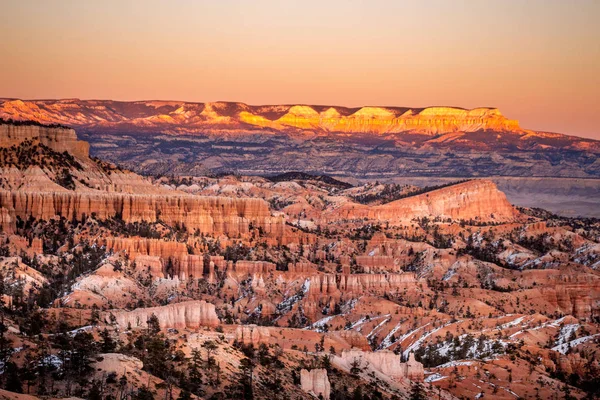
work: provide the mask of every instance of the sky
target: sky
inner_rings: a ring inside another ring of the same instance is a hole
[[[435,105],[469,107],[496,106],[509,118],[519,120],[522,127],[600,139],[600,0],[513,0],[429,1],[371,0],[267,1],[263,0],[165,1],[0,0],[0,96],[26,99],[67,98],[131,100],[241,101],[250,104],[309,104],[355,106],[372,105],[421,107]]]

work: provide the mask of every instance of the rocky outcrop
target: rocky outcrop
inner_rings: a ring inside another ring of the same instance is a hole
[[[130,258],[134,259],[141,255],[146,256],[158,257],[162,259],[178,259],[187,254],[187,248],[185,244],[180,242],[136,237],[129,238],[115,237],[106,237],[99,244],[106,246],[106,251],[119,252],[124,251]]]
[[[328,219],[332,219],[341,217],[351,219],[366,218],[384,222],[405,222],[418,218],[437,218],[459,220],[500,221],[510,221],[515,219],[518,214],[501,191],[499,191],[493,182],[486,180],[473,180],[449,186],[422,194],[398,200],[383,205],[371,207],[357,204],[348,204],[335,211]]]
[[[414,354],[412,352],[409,354],[409,358],[406,363],[402,363],[404,371],[404,376],[411,381],[422,382],[424,381],[424,369],[423,364],[419,362],[414,358]]]
[[[166,306],[136,309],[132,311],[115,311],[105,314],[105,322],[110,323],[112,314],[114,316],[117,325],[123,329],[140,327],[147,328],[147,321],[152,315],[156,315],[162,329],[170,328],[181,329],[196,329],[203,326],[212,327],[218,326],[220,322],[215,310],[215,305],[203,301],[190,301],[186,302],[171,304]]]
[[[182,225],[192,231],[197,229],[201,232],[210,234],[223,233],[233,236],[249,232],[250,224],[262,228],[268,235],[281,235],[283,231],[283,219],[279,217],[272,217],[267,204],[264,200],[256,198],[244,198],[208,197],[173,195],[140,195],[121,193],[94,193],[66,191],[61,192],[0,191],[0,206],[24,220],[30,217],[47,220],[57,216],[62,216],[70,220],[81,220],[93,214],[99,219],[121,218],[126,222],[155,222],[159,220],[171,225]]]
[[[348,351],[344,351],[341,356],[342,360],[349,365],[356,360],[364,367],[365,366],[375,370],[393,379],[408,379],[416,381],[423,381],[424,374],[423,365],[415,360],[411,352],[408,362],[400,363],[400,356],[395,354],[391,351],[385,350],[375,352],[363,351],[353,349]]]
[[[414,273],[393,273],[389,274],[358,274],[342,275],[339,287],[342,292],[359,294],[362,293],[372,293],[379,294],[395,292],[399,291],[407,287],[414,285],[417,281],[416,277]]]
[[[275,263],[260,261],[245,261],[241,260],[233,263],[233,270],[235,273],[248,274],[263,273],[267,273],[275,271],[276,267]]]
[[[362,256],[356,256],[356,261],[357,265],[363,268],[365,272],[378,271],[392,271],[396,270],[393,257],[389,256],[373,255],[374,256],[364,255]]]
[[[324,400],[328,400],[330,397],[330,384],[327,373],[327,369],[314,369],[310,370],[302,369],[301,372],[300,381],[302,390],[313,395],[317,397],[321,396]]]
[[[269,344],[271,336],[270,333],[269,328],[255,325],[241,325],[236,329],[235,334],[235,340],[243,344],[249,345],[250,344],[254,345],[255,347],[262,343],[263,344]]]
[[[559,272],[552,275],[555,275],[547,277],[547,286],[540,288],[543,298],[551,304],[556,306],[559,311],[565,314],[570,314],[582,319],[589,319],[600,315],[600,282],[600,278],[597,274],[577,272]]]
[[[291,273],[307,274],[316,272],[317,270],[314,264],[313,264],[309,262],[299,262],[297,263],[289,263],[288,266],[288,272]]]
[[[353,294],[362,295],[366,293],[375,294],[381,294],[399,291],[407,287],[415,284],[417,280],[414,273],[393,273],[389,274],[321,274],[310,276],[309,296],[333,295],[346,294]]]
[[[60,153],[66,151],[80,158],[87,158],[89,155],[89,144],[84,141],[79,141],[74,130],[66,127],[50,127],[34,125],[17,125],[0,123],[0,147],[6,147],[17,146],[21,143],[27,140],[36,141]]]
[[[94,368],[108,373],[113,373],[122,374],[141,371],[143,367],[143,362],[137,358],[118,353],[104,353],[97,356],[98,361],[94,362]]]
[[[163,265],[160,257],[154,256],[142,255],[138,255],[134,260],[136,272],[147,272],[153,278],[164,278]]]
[[[10,211],[6,208],[2,207],[0,207],[0,232],[8,233],[9,234],[13,232],[15,223],[14,219],[11,215]]]

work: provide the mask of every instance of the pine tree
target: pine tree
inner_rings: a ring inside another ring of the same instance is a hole
[[[23,393],[21,380],[19,376],[19,370],[16,364],[12,362],[8,362],[5,366],[4,371],[5,378],[6,380],[5,385],[5,389],[8,391],[18,393]]]
[[[409,399],[412,400],[427,400],[427,396],[426,395],[423,387],[421,383],[416,382],[412,384],[411,393]]]

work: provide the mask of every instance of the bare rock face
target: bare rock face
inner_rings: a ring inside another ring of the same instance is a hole
[[[417,381],[423,381],[424,375],[423,365],[415,360],[412,352],[409,357],[409,361],[405,363],[400,363],[400,356],[395,354],[391,351],[385,350],[375,352],[363,351],[353,349],[348,351],[343,352],[341,358],[347,363],[351,363],[356,360],[360,362],[363,366],[367,366],[393,379],[407,379]]]
[[[136,102],[138,113],[130,116],[127,109],[119,110],[126,103],[107,100],[102,101],[70,100],[36,101],[8,100],[0,103],[0,117],[25,120],[34,120],[45,123],[61,123],[76,127],[95,128],[102,130],[114,130],[126,128],[130,131],[166,131],[176,129],[180,133],[210,132],[218,129],[239,132],[269,129],[284,133],[305,130],[324,132],[363,133],[383,134],[387,133],[410,132],[429,135],[452,132],[473,132],[483,130],[522,132],[517,121],[508,119],[496,108],[476,108],[470,110],[452,107],[405,108],[401,107],[364,107],[352,109],[336,106],[287,105],[253,106],[242,103],[228,103],[222,102],[206,103],[169,102],[158,108],[144,102]]]
[[[505,194],[500,191],[492,181],[484,180],[473,180],[446,187],[422,194],[398,200],[382,205],[372,207],[354,204],[345,205],[336,210],[329,219],[341,218],[366,218],[393,223],[410,221],[415,218],[434,218],[439,217],[445,219],[460,220],[499,221],[513,221],[518,214],[506,198]]]
[[[412,381],[423,382],[424,380],[424,371],[423,364],[415,360],[413,352],[411,352],[409,356],[409,360],[405,363],[403,363],[404,370],[404,374],[406,378]]]
[[[74,130],[66,127],[49,127],[33,125],[22,125],[0,124],[0,147],[10,147],[14,145],[18,145],[26,140],[37,141],[57,152],[62,152],[66,151],[80,158],[87,158],[89,155],[89,144],[84,141],[79,141]]]
[[[363,268],[366,273],[376,271],[392,271],[396,270],[393,257],[381,255],[376,255],[370,256],[368,255],[356,256],[356,264]]]
[[[246,261],[240,260],[234,263],[233,269],[237,273],[249,274],[262,273],[266,273],[270,272],[275,271],[276,267],[275,263],[260,261]]]
[[[382,206],[376,207],[371,211],[371,215],[381,220],[399,220],[420,217],[435,217],[450,218],[454,220],[466,220],[473,219],[502,221],[513,220],[517,214],[503,193],[499,191],[493,182],[485,180],[478,180],[466,182],[405,199],[392,202]]]
[[[134,372],[142,370],[143,366],[143,362],[137,358],[118,353],[105,353],[98,356],[101,360],[94,363],[94,368],[97,370],[101,370],[107,373],[113,373],[124,374],[127,372]]]
[[[322,396],[326,400],[330,399],[330,384],[327,373],[327,370],[323,369],[314,369],[310,370],[302,369],[301,372],[301,388],[306,392],[312,394],[317,397]]]
[[[204,326],[213,327],[218,326],[220,322],[215,310],[215,305],[202,301],[189,301],[185,302],[172,304],[166,306],[138,309],[131,311],[118,311],[112,313],[116,319],[116,323],[124,330],[129,326],[133,328],[138,327],[147,327],[147,319],[154,314],[158,318],[161,328],[192,329],[196,329]],[[110,313],[105,316],[105,322],[110,322]]]
[[[134,261],[136,265],[136,272],[143,272],[147,271],[152,278],[164,278],[163,269],[163,265],[160,258],[155,256],[138,255]]]
[[[247,345],[250,344],[257,346],[262,343],[269,344],[271,336],[268,328],[260,326],[254,325],[240,325],[236,330],[235,335],[235,339],[239,342]]]
[[[0,207],[0,231],[4,232],[9,234],[13,232],[14,222],[15,224],[14,219],[8,209],[3,207]]]
[[[140,195],[121,193],[92,193],[67,191],[63,192],[46,192],[0,191],[0,206],[25,220],[30,217],[47,220],[56,216],[80,220],[93,214],[100,219],[107,219],[120,216],[125,222],[154,222],[161,220],[170,225],[182,224],[189,229],[211,234],[224,233],[233,236],[248,233],[250,224],[261,228],[267,233],[281,236],[283,229],[283,219],[276,217],[271,217],[267,202],[257,198],[236,198],[171,195]]]
[[[74,130],[60,127],[29,125],[20,125],[0,123],[0,147],[9,147],[30,140],[43,144],[58,152],[68,152],[78,158],[77,166],[68,169],[73,185],[62,186],[57,183],[56,172],[34,165],[26,168],[2,167],[2,189],[0,193],[0,224],[5,232],[14,231],[17,218],[26,220],[30,217],[46,220],[59,216],[72,220],[81,220],[93,215],[100,219],[119,218],[128,223],[162,221],[172,226],[181,226],[204,233],[236,236],[249,233],[251,226],[262,229],[266,233],[280,238],[283,234],[284,222],[282,217],[272,217],[268,203],[258,198],[205,197],[190,195],[160,187],[133,173],[107,171],[88,157],[89,144],[78,140]]]
[[[364,295],[365,293],[376,294],[383,294],[387,292],[396,292],[415,284],[417,280],[414,273],[392,273],[388,274],[326,274],[314,275],[310,277],[310,281],[309,296],[318,297],[325,295],[338,297],[342,294],[351,294]]]

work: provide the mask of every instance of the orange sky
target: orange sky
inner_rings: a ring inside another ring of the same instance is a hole
[[[496,106],[508,117],[520,120],[522,127],[600,138],[598,119],[600,112],[600,0],[459,1],[305,1],[132,1],[21,1],[4,2],[0,16],[0,97],[36,98],[169,99],[196,101],[237,100],[251,104],[295,103],[346,105],[389,105],[406,106],[449,105],[467,107]]]

